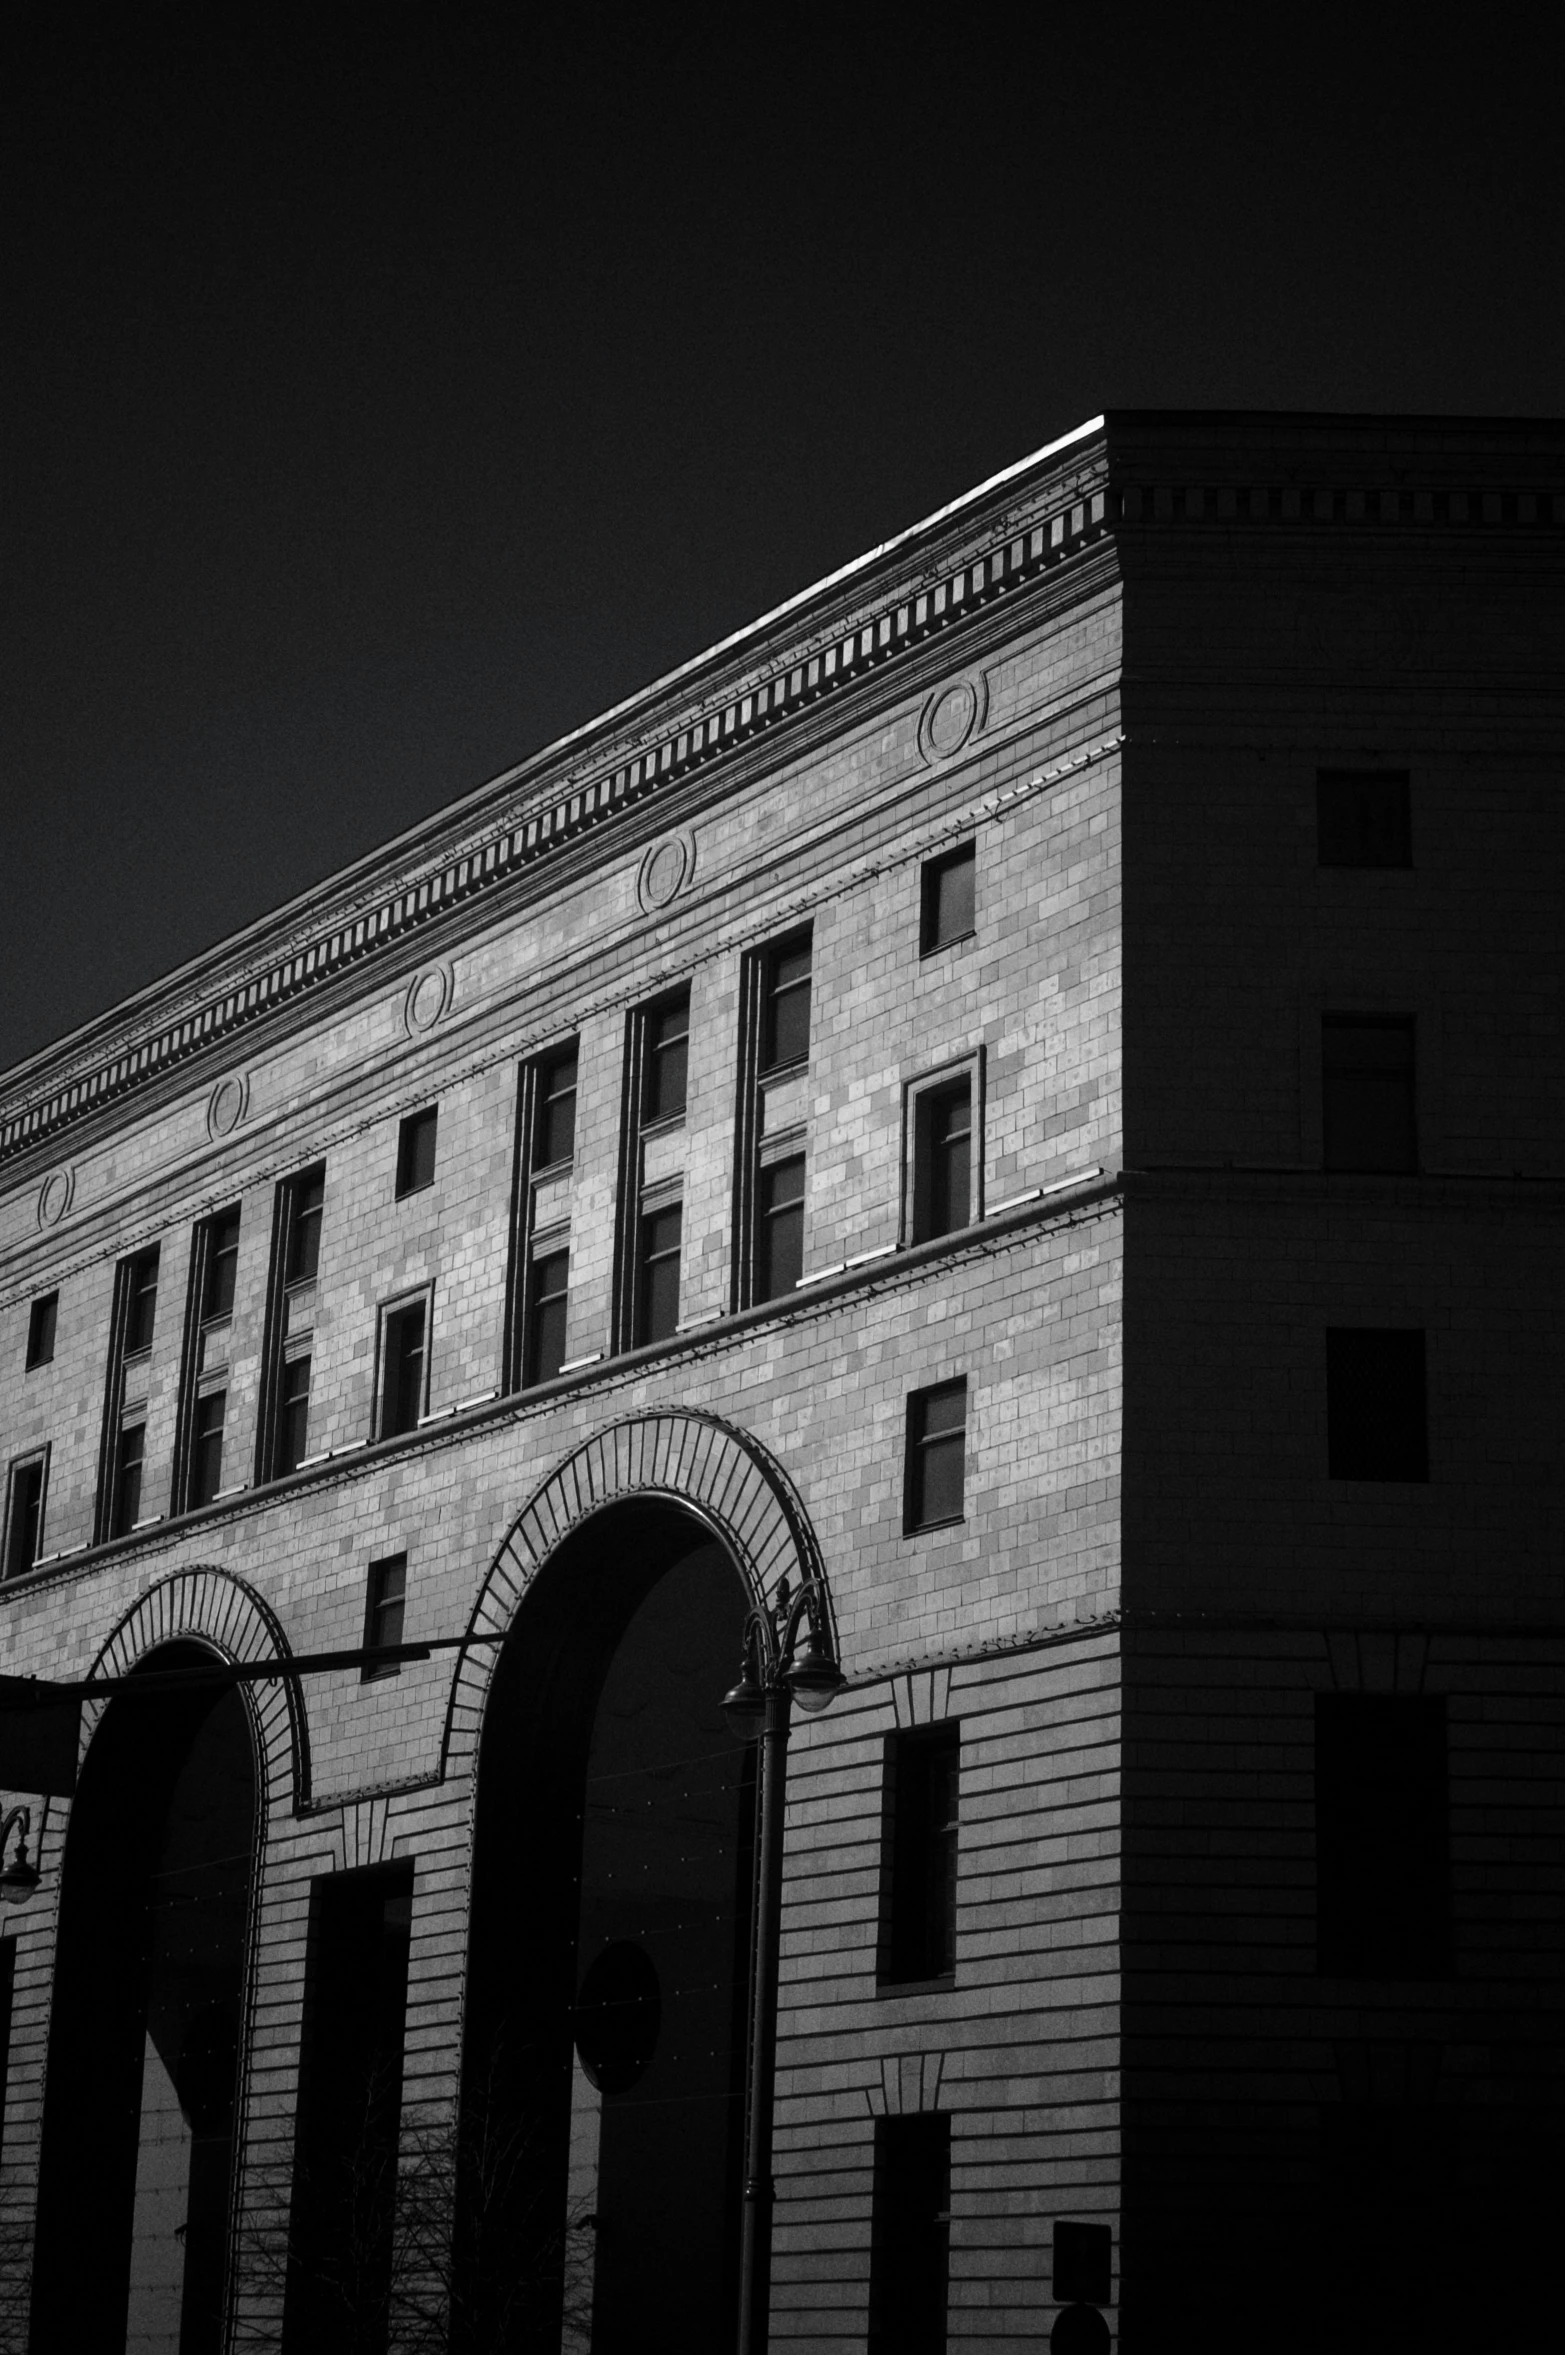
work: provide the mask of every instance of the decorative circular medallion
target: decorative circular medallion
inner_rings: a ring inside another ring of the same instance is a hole
[[[652,913],[665,908],[691,880],[695,865],[695,848],[691,835],[683,833],[669,836],[649,849],[642,861],[637,886],[640,903],[645,912]]]
[[[427,969],[415,977],[408,988],[404,1010],[405,1025],[410,1035],[421,1035],[431,1031],[450,1007],[454,985],[452,970],[449,966],[441,965]]]
[[[73,1169],[67,1167],[53,1172],[44,1180],[39,1193],[37,1207],[37,1219],[40,1229],[48,1229],[58,1225],[70,1206],[74,1191],[75,1174]]]
[[[209,1097],[206,1116],[209,1134],[215,1141],[225,1138],[233,1133],[245,1116],[249,1099],[249,1077],[243,1074],[230,1074],[216,1084]]]
[[[951,683],[936,692],[926,705],[920,729],[921,740],[927,759],[949,758],[963,747],[981,721],[984,701],[980,684],[963,679]]]

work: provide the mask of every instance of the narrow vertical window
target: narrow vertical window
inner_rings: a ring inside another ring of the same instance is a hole
[[[255,1477],[262,1481],[292,1473],[310,1452],[308,1429],[325,1193],[325,1167],[318,1165],[297,1174],[279,1185],[275,1199],[258,1428]]]
[[[1334,1694],[1316,1695],[1315,1776],[1318,1967],[1323,1974],[1362,1978],[1421,1979],[1449,1976],[1452,1967],[1447,1732],[1443,1697]]]
[[[367,1653],[389,1650],[402,1644],[405,1614],[407,1558],[404,1553],[372,1563],[369,1570],[363,1645]],[[400,1665],[396,1660],[366,1661],[361,1672],[362,1682],[397,1674]]]
[[[32,1569],[42,1550],[46,1458],[41,1453],[12,1466],[9,1479],[5,1534],[4,1574],[9,1579]]]
[[[687,1093],[689,1021],[689,991],[648,1010],[644,1017],[642,1126],[647,1126],[685,1116]]]
[[[1328,1476],[1351,1480],[1423,1482],[1429,1479],[1425,1337],[1423,1330],[1328,1328],[1326,1341]]]
[[[149,1394],[151,1348],[156,1318],[160,1250],[156,1246],[118,1264],[116,1275],[94,1533],[96,1541],[126,1534],[141,1516],[146,1414]]]
[[[55,1291],[36,1298],[30,1306],[25,1365],[28,1371],[52,1362],[55,1351],[59,1294]]]
[[[950,2212],[950,2114],[930,2112],[876,2119],[872,2202],[869,2346],[872,2355],[944,2355],[947,2343]]]
[[[1317,777],[1318,862],[1323,867],[1358,868],[1409,868],[1412,864],[1409,772],[1320,770]]]
[[[1416,1167],[1414,1018],[1326,1015],[1322,1025],[1323,1159],[1327,1170],[1375,1172],[1413,1171]]]
[[[307,1352],[289,1357],[283,1364],[280,1390],[276,1471],[280,1477],[298,1469],[309,1453],[308,1433],[312,1360]]]
[[[976,870],[975,845],[971,843],[925,863],[921,873],[921,954],[927,955],[973,935],[975,928],[975,892]]]
[[[190,1284],[172,1493],[176,1510],[197,1509],[214,1501],[223,1483],[223,1446],[241,1217],[236,1208],[209,1219],[195,1230],[192,1247]]]
[[[908,1403],[904,1528],[907,1533],[960,1521],[964,1514],[966,1431],[966,1378],[912,1394]]]
[[[222,1486],[223,1444],[227,1399],[226,1389],[217,1389],[203,1393],[196,1401],[192,1451],[189,1503],[194,1509],[212,1503]]]
[[[957,1721],[945,1721],[937,1726],[899,1731],[888,1740],[882,1868],[882,1981],[889,1984],[949,1976],[955,1969],[960,1732]]]
[[[438,1108],[430,1108],[404,1118],[400,1124],[395,1192],[398,1199],[431,1186],[435,1177]]]
[[[560,1372],[565,1360],[567,1321],[569,1250],[550,1251],[532,1261],[526,1379],[529,1384],[550,1380]]]
[[[138,1422],[123,1427],[119,1433],[116,1451],[114,1505],[111,1534],[116,1537],[125,1536],[133,1530],[141,1516],[145,1443],[145,1424]]]
[[[209,1222],[205,1233],[202,1281],[201,1321],[207,1324],[229,1317],[234,1308],[241,1219],[239,1211],[234,1209]]]
[[[970,1067],[958,1077],[918,1085],[909,1091],[907,1128],[911,1153],[909,1238],[916,1243],[959,1230],[979,1217],[975,1156],[977,1067]]]
[[[325,1168],[319,1168],[302,1174],[291,1183],[287,1206],[286,1280],[289,1285],[314,1282],[318,1274],[324,1204]]]
[[[761,1168],[757,1222],[757,1260],[754,1299],[762,1301],[790,1294],[803,1272],[805,1156],[794,1155]]]
[[[534,1176],[572,1161],[574,1153],[578,1067],[578,1051],[574,1045],[541,1060],[537,1068],[532,1162]]]
[[[155,1248],[127,1263],[124,1354],[128,1357],[150,1349],[155,1327],[160,1252]]]
[[[640,1222],[638,1249],[636,1341],[641,1345],[669,1337],[678,1329],[682,1208],[677,1204],[644,1212]]]
[[[809,1056],[812,964],[812,941],[808,933],[776,945],[766,952],[762,1025],[762,1074],[806,1062]]]
[[[427,1341],[427,1303],[421,1300],[384,1314],[382,1348],[382,1377],[377,1437],[388,1438],[415,1430],[425,1407]]]

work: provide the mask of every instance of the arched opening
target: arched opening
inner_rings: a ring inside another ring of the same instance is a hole
[[[231,2223],[235,2117],[257,1813],[257,1762],[247,1706],[236,1687],[137,1690],[137,1674],[215,1664],[206,1650],[188,1642],[159,1648],[111,1701],[86,1753],[64,1851],[44,2112],[30,2345],[36,2355],[126,2355],[218,2355],[223,2343]]]
[[[733,2344],[736,2309],[754,1811],[753,1752],[729,1733],[719,1707],[738,1660],[748,1598],[732,1558],[701,1521],[671,1504],[619,1503],[580,1524],[533,1581],[496,1666],[480,1748],[462,2113],[455,2349],[543,2347],[569,2355],[716,2355]]]

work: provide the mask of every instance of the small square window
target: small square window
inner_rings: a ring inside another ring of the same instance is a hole
[[[402,1644],[405,1616],[407,1556],[403,1553],[369,1565],[363,1647],[368,1653],[391,1649]],[[365,1682],[397,1674],[401,1664],[395,1660],[365,1661],[360,1678]]]
[[[1348,1480],[1423,1482],[1429,1479],[1427,1429],[1425,1338],[1423,1330],[1338,1328],[1326,1332],[1328,1451],[1328,1476]]]
[[[641,1345],[670,1337],[677,1331],[679,1309],[682,1208],[678,1203],[642,1212],[639,1224],[636,1341]]]
[[[806,1062],[809,1054],[812,968],[812,944],[809,934],[770,948],[765,954],[761,1071],[765,1073]]]
[[[1410,780],[1408,772],[1320,770],[1317,779],[1318,861],[1322,867],[1359,868],[1409,868],[1412,864],[1410,817]]]
[[[1322,1693],[1315,1700],[1315,1787],[1318,1967],[1322,1974],[1369,1978],[1439,1978],[1452,1969],[1446,1707],[1443,1697]]]
[[[5,1577],[20,1576],[33,1567],[42,1549],[44,1499],[46,1463],[42,1454],[13,1465],[10,1476],[5,1529]]]
[[[118,1537],[129,1534],[140,1519],[145,1455],[145,1424],[140,1422],[122,1428],[117,1441],[115,1468],[115,1496],[111,1535]]]
[[[215,1390],[199,1396],[196,1402],[193,1422],[190,1483],[190,1504],[193,1510],[211,1504],[222,1486],[223,1443],[226,1408],[226,1390]]]
[[[27,1370],[50,1363],[54,1358],[58,1312],[58,1291],[53,1291],[32,1301],[30,1311],[25,1365]]]
[[[438,1108],[430,1108],[402,1119],[399,1131],[396,1189],[398,1199],[431,1186],[435,1176]]]
[[[963,1378],[912,1394],[908,1400],[904,1527],[906,1534],[962,1521],[964,1513],[966,1382]]]
[[[387,1313],[384,1318],[382,1377],[378,1437],[386,1438],[411,1432],[418,1426],[424,1407],[427,1365],[426,1335],[427,1305],[421,1300]]]
[[[311,1383],[311,1358],[309,1354],[297,1354],[287,1359],[282,1368],[279,1403],[277,1470],[280,1476],[295,1472],[308,1453],[308,1424]]]
[[[758,1212],[756,1231],[757,1260],[754,1298],[758,1302],[790,1294],[803,1272],[805,1157],[800,1154],[763,1166],[760,1172]]]
[[[573,1158],[577,1083],[577,1049],[573,1046],[543,1060],[537,1067],[533,1164],[534,1172],[568,1162]]]
[[[566,1248],[534,1259],[532,1266],[526,1379],[531,1385],[549,1380],[559,1373],[565,1360],[568,1300],[569,1252]]]
[[[924,864],[921,876],[921,954],[927,955],[975,934],[975,845],[971,842]]]
[[[643,1127],[683,1116],[686,1110],[689,1019],[689,992],[649,1009],[643,1017],[643,1050],[644,1054],[642,1116]]]
[[[973,1086],[970,1074],[959,1079],[919,1091],[913,1099],[914,1150],[912,1240],[919,1242],[962,1229],[974,1219],[972,1174]]]
[[[900,1731],[889,1738],[886,1765],[886,1809],[883,1850],[883,1982],[902,1983],[950,1975],[955,1969],[960,1728],[954,1720],[934,1726]]]
[[[287,1248],[285,1262],[285,1282],[290,1285],[315,1280],[317,1276],[324,1200],[324,1167],[319,1167],[302,1173],[289,1183],[286,1212],[287,1224]]]
[[[201,1318],[203,1322],[219,1320],[231,1314],[234,1302],[240,1228],[240,1213],[235,1209],[209,1222],[205,1231]]]
[[[1326,1016],[1322,1026],[1323,1161],[1327,1171],[1408,1172],[1417,1167],[1413,1017]]]

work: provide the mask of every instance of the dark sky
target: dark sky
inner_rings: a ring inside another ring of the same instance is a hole
[[[239,31],[149,8],[105,38],[97,15],[8,55],[0,100],[3,386],[0,1070],[980,479],[1109,404],[1561,414],[1565,341],[1560,44],[1520,10],[1449,19],[1423,10],[1241,8],[941,11],[942,28],[887,11],[573,12],[568,32],[534,30],[557,11],[327,10],[317,31]]]

